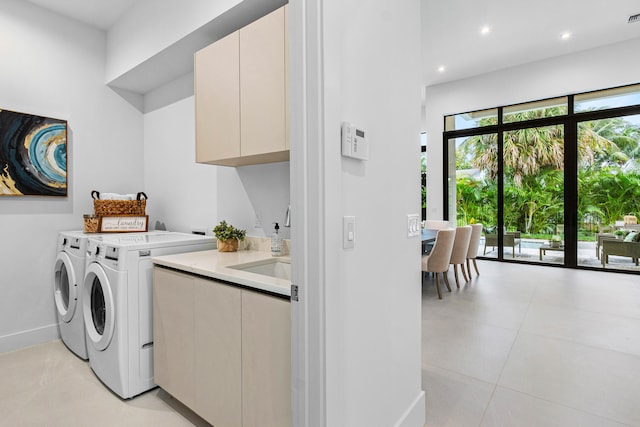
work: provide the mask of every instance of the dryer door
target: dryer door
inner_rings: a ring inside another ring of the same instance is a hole
[[[61,319],[65,322],[69,322],[72,318],[76,310],[78,295],[78,284],[75,272],[70,258],[68,254],[64,252],[60,252],[56,259],[54,270],[54,298],[57,311]]]
[[[103,268],[97,263],[93,262],[88,265],[85,274],[83,286],[83,313],[85,326],[90,345],[100,351],[104,350],[109,344],[112,338],[114,330],[115,314],[112,286]]]

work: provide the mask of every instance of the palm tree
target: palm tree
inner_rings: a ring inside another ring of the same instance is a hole
[[[564,167],[564,127],[559,125],[530,128],[504,132],[503,137],[503,157],[505,188],[516,187],[508,209],[514,212],[504,213],[513,219],[516,215],[519,228],[531,231],[549,223],[549,215],[558,217],[562,211],[563,197],[562,171]],[[584,168],[592,167],[599,168],[607,164],[621,165],[631,158],[637,158],[640,150],[640,128],[620,118],[612,118],[579,123],[578,152],[580,165]],[[491,182],[497,178],[498,150],[497,134],[488,134],[468,138],[457,148],[457,154],[464,157],[463,162],[479,168]],[[523,121],[566,114],[566,110],[561,107],[552,107],[544,109],[516,113],[509,116],[509,122]],[[536,221],[535,215],[545,216]]]
[[[640,198],[640,191],[638,187],[640,183],[640,170],[637,163],[640,158],[640,127],[631,123],[623,118],[616,118],[581,122],[579,126],[578,139],[582,141],[596,138],[611,142],[607,147],[603,144],[601,152],[595,153],[582,153],[579,159],[580,167],[578,179],[579,190],[578,205],[579,217],[588,222],[594,221],[600,224],[612,224],[626,213],[636,212]]]
[[[549,167],[562,170],[564,163],[564,128],[560,125],[536,128],[528,128],[505,133],[503,142],[504,166],[513,177],[515,185],[521,185],[524,176],[538,175],[543,168]],[[579,123],[578,153],[581,165],[588,166],[600,161],[607,161],[620,164],[640,154],[640,127],[632,124],[621,118],[611,118]],[[459,151],[470,155],[472,164],[489,174],[494,179],[497,172],[497,134],[488,134],[468,138]],[[510,123],[548,117],[555,117],[566,113],[566,107],[551,107],[543,109],[515,113],[510,115]]]
[[[580,122],[578,126],[578,146],[579,164],[583,167],[594,165],[602,166],[614,164],[621,165],[640,154],[640,128],[628,122],[623,117]]]

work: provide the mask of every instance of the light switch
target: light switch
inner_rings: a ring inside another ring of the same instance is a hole
[[[350,248],[354,248],[355,242],[355,216],[343,216],[343,248],[347,249]]]
[[[413,237],[420,236],[421,234],[420,218],[418,214],[407,214],[407,229],[408,237]]]

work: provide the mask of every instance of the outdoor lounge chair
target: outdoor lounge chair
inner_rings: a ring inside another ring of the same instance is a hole
[[[596,236],[596,256],[599,260],[600,258],[601,250],[602,246],[602,242],[605,240],[616,240],[616,237],[614,233],[598,233]]]
[[[602,241],[602,253],[601,260],[603,269],[608,261],[608,256],[611,255],[627,257],[630,257],[637,267],[639,265],[640,251],[640,242],[633,241],[631,242],[617,239],[615,240],[606,240]]]
[[[504,247],[512,247],[512,257],[515,257],[515,246],[518,245],[519,249],[519,253],[521,253],[521,247],[520,231],[514,232],[505,232],[503,238],[503,243]],[[485,243],[483,253],[483,255],[486,254],[487,247],[494,247],[494,248],[498,246],[498,234],[485,234]]]

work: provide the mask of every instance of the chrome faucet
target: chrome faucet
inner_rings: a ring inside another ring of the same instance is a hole
[[[290,227],[290,217],[291,205],[289,204],[287,209],[285,219],[284,226],[286,227]]]

